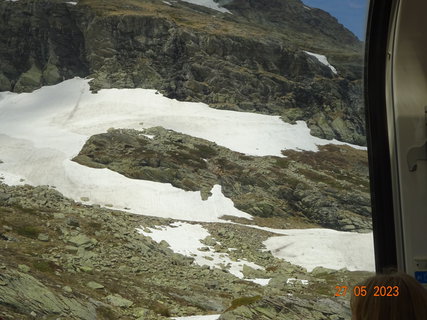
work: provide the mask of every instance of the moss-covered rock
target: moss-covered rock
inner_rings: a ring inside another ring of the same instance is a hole
[[[31,91],[36,88],[40,87],[42,83],[42,73],[40,69],[34,64],[33,64],[30,69],[21,75],[16,83],[14,87],[14,91],[17,92],[26,92]]]
[[[43,83],[47,85],[53,85],[59,83],[62,79],[59,70],[57,66],[49,63],[49,64],[46,65],[42,75],[43,79]]]

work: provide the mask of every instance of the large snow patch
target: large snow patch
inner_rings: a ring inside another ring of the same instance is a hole
[[[373,237],[372,233],[360,233],[337,231],[329,229],[300,229],[282,230],[263,228],[265,230],[283,234],[286,236],[271,237],[263,243],[267,249],[271,251],[274,256],[281,258],[291,263],[304,267],[310,272],[317,266],[321,266],[332,269],[337,269],[346,268],[351,271],[361,270],[366,271],[375,271],[375,264],[373,246]]]

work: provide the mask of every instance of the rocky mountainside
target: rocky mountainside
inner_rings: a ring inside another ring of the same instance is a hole
[[[154,88],[174,99],[206,102],[212,107],[280,115],[284,121],[306,120],[314,135],[359,144],[365,144],[363,105],[361,101],[362,43],[325,11],[306,7],[298,0],[251,1],[247,0],[219,1],[232,13],[223,13],[204,7],[181,1],[170,2],[157,0],[95,1],[81,0],[76,4],[53,0],[34,1],[20,0],[15,2],[6,1],[0,2],[0,90],[11,90],[17,92],[31,91],[43,85],[50,85],[75,76],[87,76],[94,79],[91,84],[94,91],[104,88]],[[336,74],[327,66],[305,51],[323,54],[337,70]]]
[[[301,0],[215,0],[211,6],[221,5],[221,11],[180,0],[77,0],[21,0],[0,2],[0,320],[22,319],[155,320],[204,315],[223,320],[329,319],[350,320],[349,296],[334,296],[337,285],[353,286],[372,273],[352,270],[373,270],[367,152],[362,148],[314,138],[301,120],[305,120],[314,136],[364,145],[365,135],[362,94],[362,43],[325,11],[304,6]],[[116,88],[141,88],[154,90],[120,90]],[[207,103],[184,103],[175,100]]]
[[[186,315],[223,313],[220,319],[228,320],[235,319],[294,319],[295,315],[304,315],[304,319],[349,319],[349,296],[333,297],[336,284],[351,286],[370,274],[366,272],[335,271],[319,267],[308,273],[305,269],[276,258],[268,251],[261,251],[262,241],[275,234],[245,226],[220,223],[204,223],[212,235],[204,240],[206,246],[199,249],[202,253],[210,250],[223,254],[227,254],[234,259],[249,259],[264,267],[261,271],[244,266],[243,271],[246,278],[266,278],[271,279],[266,286],[239,279],[227,272],[227,265],[222,269],[199,266],[193,263],[193,258],[174,253],[165,241],[158,243],[138,233],[135,228],[157,228],[173,224],[172,220],[130,214],[82,204],[63,197],[54,189],[47,186],[32,187],[27,185],[11,187],[0,183],[0,318],[5,320],[18,319],[59,319],[111,320],[124,319],[157,320]],[[299,280],[287,281],[291,278],[308,280],[307,286]]]

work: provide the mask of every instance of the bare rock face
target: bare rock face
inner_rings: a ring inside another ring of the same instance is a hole
[[[70,6],[65,3],[58,3],[53,1],[29,2],[13,2],[0,4],[0,15],[2,19],[0,26],[0,58],[0,72],[4,75],[0,77],[0,90],[6,90],[8,86],[15,92],[28,92],[38,88],[43,85],[50,85],[75,76],[84,76],[88,74],[88,69],[85,62],[84,53],[84,38],[76,22],[76,18],[70,11]],[[9,86],[4,78],[8,80]]]
[[[300,1],[228,1],[224,4],[234,15],[223,14],[183,2],[177,2],[169,6],[160,1],[143,1],[119,6],[113,2],[98,3],[81,0],[77,6],[47,0],[35,2],[25,0],[17,2],[1,2],[0,13],[4,22],[0,26],[0,90],[31,91],[43,85],[51,85],[75,76],[89,76],[95,79],[90,83],[94,92],[103,88],[155,88],[171,98],[189,101],[202,101],[216,108],[280,115],[285,121],[306,120],[314,135],[330,139],[334,138],[357,144],[365,144],[363,104],[360,100],[362,69],[362,45],[353,35],[328,14],[318,9],[306,10]],[[325,54],[339,72],[335,75],[330,68],[303,51]]]
[[[29,274],[13,270],[2,270],[0,277],[0,302],[5,305],[23,314],[31,315],[40,319],[45,315],[50,315],[55,314],[59,316],[63,316],[72,315],[70,319],[96,319],[96,304],[85,299],[77,299],[74,297],[67,297],[45,286],[38,280]]]

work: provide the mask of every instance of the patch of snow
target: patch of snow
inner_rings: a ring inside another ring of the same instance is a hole
[[[220,314],[218,315],[203,315],[195,316],[179,317],[175,317],[171,319],[178,320],[215,320],[219,319],[220,315]]]
[[[182,0],[182,1],[197,5],[207,7],[211,9],[225,13],[233,14],[230,11],[225,8],[222,7],[217,3],[212,0]]]
[[[258,284],[262,286],[264,286],[268,285],[268,284],[271,279],[272,278],[257,278],[255,279],[246,279],[244,280],[248,281]]]
[[[152,232],[147,232],[142,229],[136,229],[142,234],[151,238],[155,241],[159,243],[163,240],[167,242],[170,246],[170,249],[177,253],[194,258],[194,264],[195,263],[201,266],[206,265],[210,267],[221,268],[225,266],[230,273],[241,279],[244,278],[242,271],[244,264],[255,269],[264,269],[264,268],[254,263],[242,259],[238,261],[232,261],[227,254],[215,252],[213,248],[202,243],[199,242],[211,234],[202,226],[198,224],[192,224],[179,222],[175,222],[169,226],[157,228],[148,228]],[[210,251],[201,251],[197,249],[207,247]]]
[[[312,10],[312,8],[305,5],[303,5],[304,8],[308,10]]]
[[[329,67],[334,74],[337,74],[337,72],[336,68],[331,65],[328,61],[326,57],[326,56],[319,54],[314,53],[306,51],[303,51],[307,54],[313,56],[321,63]]]
[[[77,5],[77,2],[71,1],[69,1],[65,3],[72,5]]]
[[[141,134],[141,135],[146,137],[150,139],[154,139],[155,135],[143,134]]]
[[[373,241],[373,233],[361,233],[338,231],[327,229],[296,229],[282,230],[266,228],[261,229],[264,230],[282,234],[286,236],[280,236],[272,237],[263,242],[267,249],[270,250],[275,257],[281,258],[293,264],[301,266],[305,268],[310,272],[317,266],[338,270],[342,268],[346,268],[351,271],[361,270],[366,271],[375,271],[375,265]]]
[[[303,285],[308,285],[309,283],[309,281],[308,280],[300,279],[292,278],[288,278],[286,282],[288,284],[294,284],[299,282],[300,283]]]
[[[170,6],[172,6],[172,4],[170,2],[166,1],[161,1],[164,3]]]

